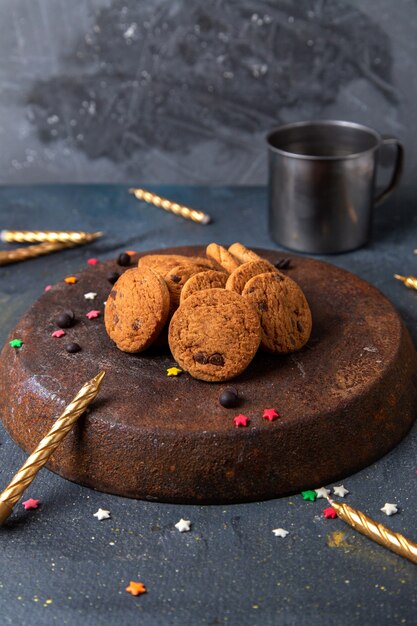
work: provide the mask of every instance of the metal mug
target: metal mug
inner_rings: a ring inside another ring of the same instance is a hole
[[[272,130],[267,137],[269,156],[269,212],[271,233],[276,242],[293,250],[310,253],[334,253],[348,251],[364,245],[369,239],[373,206],[382,202],[398,185],[402,171],[404,151],[402,144],[394,137],[380,135],[369,127],[350,122],[325,120],[294,123]],[[384,145],[396,146],[396,157],[390,182],[385,190],[375,197],[375,182],[380,148]]]

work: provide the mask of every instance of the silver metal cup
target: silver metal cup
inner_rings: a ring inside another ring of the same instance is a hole
[[[373,206],[382,202],[392,192],[399,182],[402,171],[404,151],[402,144],[394,137],[382,136],[368,127],[349,122],[324,120],[301,122],[283,126],[270,132],[267,138],[269,154],[269,213],[271,234],[277,243],[294,250],[311,253],[334,253],[348,251],[364,245],[369,239]],[[375,197],[375,179],[381,145],[393,145],[396,149],[396,157],[390,182],[386,189]]]

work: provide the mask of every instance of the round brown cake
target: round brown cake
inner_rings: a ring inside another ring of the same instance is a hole
[[[312,309],[313,327],[311,338],[302,350],[291,355],[275,356],[259,351],[245,372],[229,383],[205,383],[184,372],[179,376],[167,376],[167,369],[176,365],[167,348],[153,348],[139,355],[120,352],[106,334],[103,321],[104,303],[111,289],[107,274],[125,271],[113,259],[77,273],[76,284],[59,283],[37,300],[13,330],[0,356],[0,407],[2,419],[12,438],[29,454],[84,383],[101,370],[107,371],[99,396],[52,456],[48,467],[66,478],[103,491],[138,498],[173,502],[214,503],[261,500],[327,484],[361,469],[393,448],[410,429],[417,410],[417,360],[414,346],[396,310],[378,290],[352,274],[320,261],[291,256],[291,267],[283,271],[300,284]],[[239,391],[240,405],[232,410],[219,405],[219,393],[231,384]],[[58,316],[69,309],[75,314],[75,323],[59,338],[53,337]],[[204,248],[192,247],[153,251],[203,256]],[[275,263],[281,256],[279,252],[259,250],[260,255]],[[234,418],[241,413],[250,419],[247,427],[235,427]],[[270,421],[263,418],[264,409],[275,409],[280,418]],[[81,351],[70,354],[65,348],[70,342],[79,344]],[[23,340],[21,348],[11,347],[9,341],[15,338]],[[90,319],[85,315],[91,310],[100,310],[100,316]],[[91,292],[97,294],[93,300],[83,297]]]

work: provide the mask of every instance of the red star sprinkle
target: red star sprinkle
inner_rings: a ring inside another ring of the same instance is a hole
[[[45,285],[44,291],[47,292],[52,289],[52,285],[47,285],[46,287]]]
[[[37,509],[40,502],[40,500],[30,498],[24,502],[22,502],[23,507],[27,510],[33,509]]]
[[[247,427],[248,423],[248,417],[242,414],[237,415],[239,416],[234,417],[233,421],[234,421],[236,427],[241,427],[239,426]]]
[[[53,337],[59,338],[66,335],[65,331],[61,329],[57,330],[56,330],[52,333],[52,337]]]
[[[337,514],[334,508],[332,507],[330,507],[323,510],[323,514],[326,519],[333,519],[337,517]]]
[[[100,311],[98,310],[90,310],[86,315],[86,316],[89,320],[94,319],[100,316]]]
[[[272,408],[270,409],[265,409],[262,417],[272,422],[273,421],[279,417],[279,414],[275,411],[276,410]]]
[[[99,261],[95,258],[91,258],[87,260],[87,264],[93,266],[97,264],[98,262]]]

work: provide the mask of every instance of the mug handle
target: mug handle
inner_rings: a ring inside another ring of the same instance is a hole
[[[382,203],[398,185],[402,175],[404,160],[404,147],[400,141],[396,138],[391,136],[382,136],[382,145],[394,145],[396,148],[396,159],[394,165],[394,169],[389,183],[386,189],[381,192],[374,200],[374,205],[376,206]]]

